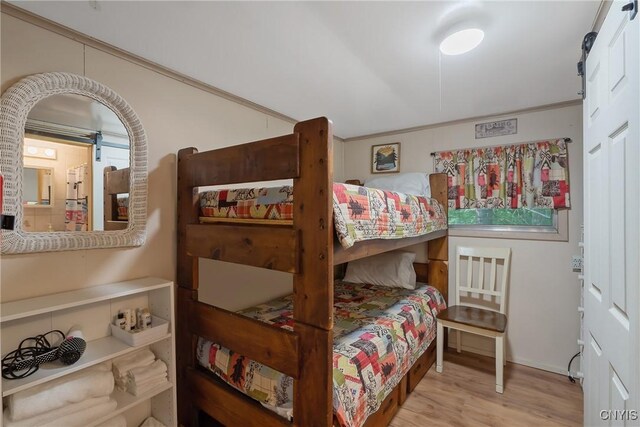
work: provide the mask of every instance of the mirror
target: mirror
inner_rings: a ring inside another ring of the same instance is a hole
[[[15,215],[15,230],[2,230],[2,253],[16,253],[142,245],[145,238],[146,210],[146,137],[140,121],[129,105],[116,93],[107,87],[88,78],[67,73],[46,73],[27,77],[15,84],[2,95],[2,108],[0,116],[0,168],[4,178],[4,200],[3,215]]]
[[[123,177],[117,192],[113,188],[114,179],[103,179],[114,170],[129,170],[130,142],[124,125],[114,112],[101,103],[89,97],[70,94],[56,94],[41,100],[34,105],[27,117],[23,150],[23,229],[28,232],[44,232],[112,230],[125,229],[128,224],[127,207],[129,188],[128,174]],[[51,196],[55,207],[47,214],[35,209],[36,205],[28,200],[31,195],[27,179],[31,177],[31,167],[46,167],[53,171],[54,190]],[[108,183],[112,183],[111,187],[104,187]]]
[[[27,167],[25,164],[23,175],[23,183],[24,187],[23,196],[23,203],[26,208],[38,208],[43,207],[48,208],[52,206],[53,183],[52,179],[53,169],[42,167]]]

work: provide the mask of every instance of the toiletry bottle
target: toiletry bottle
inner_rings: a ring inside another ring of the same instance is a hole
[[[132,309],[131,311],[130,309],[131,315],[130,321],[131,327],[132,331],[133,330],[137,329],[137,319],[136,310],[138,309]]]
[[[115,325],[124,330],[126,322],[124,313],[120,312],[119,312],[116,317],[114,323]]]
[[[142,325],[143,323],[142,329],[146,329],[151,327],[151,315],[147,307],[142,312]]]
[[[124,317],[124,326],[125,324],[124,330],[129,332],[132,328],[131,321],[131,309],[123,309],[119,312],[122,313]]]

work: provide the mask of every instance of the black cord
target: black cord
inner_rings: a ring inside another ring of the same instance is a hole
[[[23,339],[20,343],[17,349],[10,352],[2,358],[2,377],[6,379],[18,379],[27,377],[38,371],[40,364],[51,361],[56,360],[58,347],[52,347],[46,335],[55,334],[59,334],[63,341],[66,335],[60,330],[52,330],[47,333]],[[33,341],[33,345],[24,345]]]
[[[581,353],[582,352],[577,352],[570,360],[568,366],[568,379],[573,383],[577,382],[576,381],[576,380],[571,374],[571,365],[574,359],[580,355]]]

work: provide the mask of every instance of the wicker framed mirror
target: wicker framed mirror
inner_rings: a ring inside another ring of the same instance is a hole
[[[144,244],[146,233],[147,179],[147,141],[144,129],[137,115],[123,98],[105,85],[85,77],[64,72],[53,72],[27,76],[5,91],[0,102],[0,170],[4,179],[3,214],[15,216],[14,230],[2,230],[1,253],[6,254],[138,246]],[[35,209],[31,200],[34,196],[25,194],[25,179],[33,179],[25,175],[25,162],[28,168],[50,166],[53,174],[47,179],[61,181],[54,185],[35,187],[48,189],[48,194],[35,194],[37,199],[51,205],[50,209]],[[103,159],[119,157],[122,164],[117,168]],[[63,158],[72,149],[83,153],[79,157]],[[110,192],[106,189],[113,184],[120,189]],[[107,149],[114,149],[117,154],[109,157]],[[53,189],[58,189],[61,193],[52,194]]]

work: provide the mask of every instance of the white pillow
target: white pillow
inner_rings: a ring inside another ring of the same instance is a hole
[[[431,197],[430,185],[428,175],[425,173],[415,172],[417,173],[410,173],[394,174],[393,176],[377,177],[365,181],[364,185],[367,187],[402,193],[416,195]]]
[[[360,259],[348,263],[345,276],[343,280],[346,282],[370,284],[380,286],[415,289],[416,283],[416,273],[413,266],[415,260],[416,254],[411,252],[394,251]]]

